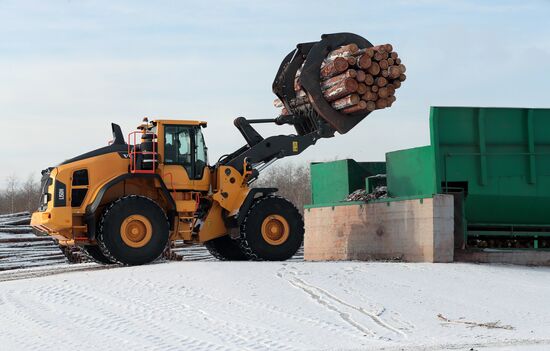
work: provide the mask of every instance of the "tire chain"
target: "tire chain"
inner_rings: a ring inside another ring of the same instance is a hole
[[[123,200],[131,198],[141,198],[151,202],[157,206],[162,209],[156,202],[151,199],[144,196],[136,195],[128,195],[120,198],[112,202],[106,207],[101,216],[97,235],[96,240],[101,251],[106,258],[114,263],[121,265],[128,266],[121,262],[114,257],[113,256],[103,242],[103,233],[104,221],[106,216],[113,207],[118,203]],[[169,222],[164,211],[162,211],[168,224]],[[159,256],[161,258],[164,251]],[[158,260],[158,257],[154,260],[153,261]]]
[[[271,194],[266,196],[262,197],[255,201],[248,211],[242,224],[241,225],[240,236],[238,240],[240,249],[243,253],[249,260],[256,261],[264,261],[257,254],[253,252],[247,240],[246,235],[246,226],[249,214],[257,205],[266,200],[270,198],[276,198],[281,199],[292,205],[296,211],[300,212],[292,202],[281,196]]]
[[[66,246],[57,244],[60,250],[70,264],[79,263],[83,263],[87,262],[94,261],[85,251],[76,246]]]
[[[204,245],[205,247],[213,257],[221,261],[228,261],[228,259],[224,256],[210,244],[205,243]],[[240,249],[240,246],[239,247]]]

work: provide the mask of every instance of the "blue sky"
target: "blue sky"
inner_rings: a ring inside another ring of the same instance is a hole
[[[317,161],[348,157],[360,160],[383,160],[385,152],[429,144],[428,109],[432,105],[549,107],[550,55],[550,1],[280,1],[218,1],[214,2],[156,1],[0,1],[0,117],[5,131],[3,160],[0,169],[0,187],[10,173],[23,177],[76,155],[104,145],[110,138],[110,122],[119,122],[125,133],[137,125],[143,116],[207,120],[209,125],[205,132],[212,160],[241,146],[244,142],[232,123],[234,117],[271,118],[278,112],[272,105],[271,83],[281,60],[297,43],[318,40],[322,33],[348,31],[362,35],[374,43],[392,43],[407,66],[407,80],[397,92],[397,100],[391,109],[375,112],[347,134],[320,141],[294,161]],[[287,127],[262,127],[261,132],[275,134],[291,132]]]

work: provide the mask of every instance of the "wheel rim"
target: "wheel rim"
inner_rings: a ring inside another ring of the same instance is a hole
[[[129,246],[135,248],[140,248],[144,246],[151,240],[152,234],[152,226],[150,221],[146,217],[139,215],[131,215],[125,219],[121,225],[120,232],[121,237],[124,243]]]
[[[284,243],[288,239],[290,232],[288,221],[282,216],[273,214],[266,217],[263,221],[261,229],[262,236],[265,241],[272,245],[280,245]]]

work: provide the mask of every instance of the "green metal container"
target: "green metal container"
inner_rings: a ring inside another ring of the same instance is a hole
[[[408,197],[429,196],[439,193],[436,181],[436,172],[434,151],[432,146],[424,146],[415,148],[386,153],[387,171],[387,179],[388,195],[391,197]]]
[[[466,194],[465,205],[465,214],[469,227],[478,226],[490,227],[496,225],[503,226],[535,225],[550,226],[550,109],[439,107],[432,107],[430,117],[431,139],[436,161],[436,185],[439,192],[444,192],[457,188],[463,188]]]
[[[349,159],[345,159],[331,162],[315,163],[310,164],[311,178],[312,204],[325,204],[343,201],[347,195],[354,191],[365,187],[365,182],[367,177],[385,173],[385,162],[359,162]]]
[[[431,145],[387,153],[387,183],[390,196],[395,197],[429,196],[435,193],[460,193],[463,200],[463,216],[460,226],[464,228],[466,237],[494,236],[526,237],[535,238],[533,248],[537,247],[537,237],[550,236],[550,109],[454,107],[432,107],[430,115]]]

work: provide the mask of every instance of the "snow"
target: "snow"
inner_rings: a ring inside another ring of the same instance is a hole
[[[378,262],[172,262],[144,266],[105,269],[93,264],[84,265],[84,270],[24,279],[28,269],[0,272],[0,302],[0,344],[3,350],[121,350],[368,350],[546,350],[550,348],[550,269],[499,265],[382,263]],[[37,276],[42,270],[50,275],[55,267],[30,270]],[[16,280],[1,279],[16,274]]]

